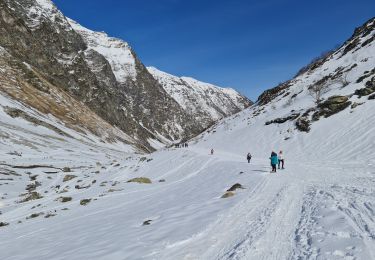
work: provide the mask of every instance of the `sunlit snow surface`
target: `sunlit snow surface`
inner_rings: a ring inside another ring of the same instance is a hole
[[[349,68],[354,64],[358,65],[347,74],[348,86],[333,85],[324,98],[334,95],[349,95],[364,85],[355,81],[374,66],[375,48],[372,44],[341,57],[340,51],[313,73],[306,73],[295,79],[291,87],[289,96],[280,96],[262,108],[255,106],[220,122],[204,133],[189,142],[189,148],[162,149],[150,155],[136,154],[130,146],[106,143],[93,135],[73,131],[48,115],[41,115],[1,95],[0,100],[0,226],[0,260],[42,259],[265,259],[375,259],[375,101],[365,97],[349,96],[351,102],[364,103],[354,108],[349,107],[335,115],[312,123],[310,133],[298,132],[292,120],[281,124],[264,125],[266,121],[289,115],[292,111],[302,113],[315,105],[307,90],[308,85],[341,67]],[[42,126],[38,126],[19,118],[12,118],[2,111],[5,106],[17,107],[67,132],[72,138],[62,136]],[[268,157],[272,151],[284,150],[287,168],[271,175]],[[223,199],[222,195],[235,183],[239,183],[245,188],[234,191],[234,196]],[[21,203],[33,186],[42,198]],[[128,183],[134,177],[148,177],[152,184]],[[254,157],[249,165],[245,159],[249,151]],[[81,199],[92,199],[87,205],[80,205]],[[75,175],[73,179],[64,181],[67,175]],[[64,167],[69,167],[71,172],[64,172]],[[72,199],[64,203],[62,197]],[[363,41],[373,36],[373,31]],[[213,147],[214,155],[208,154]]]
[[[1,181],[2,204],[0,220],[11,224],[0,229],[0,245],[1,259],[341,259],[373,259],[375,247],[375,193],[374,146],[375,134],[373,122],[375,101],[368,101],[353,110],[348,109],[327,119],[313,123],[311,133],[300,133],[289,123],[265,126],[264,122],[286,113],[290,108],[283,108],[282,102],[266,105],[266,112],[252,119],[252,107],[222,122],[190,143],[189,148],[161,150],[151,155],[145,156],[122,152],[120,148],[116,148],[93,142],[65,141],[47,137],[37,140],[34,134],[54,134],[18,120],[15,122],[1,112],[1,120],[32,132],[1,126],[1,142],[2,162],[9,165],[52,165],[59,168],[70,166],[73,172],[64,173],[60,170],[46,168],[22,169],[3,168],[15,171],[22,176],[3,176],[13,181]],[[24,203],[17,203],[27,184],[33,183],[28,175],[33,176],[42,184],[36,189],[44,198]],[[269,173],[269,155],[272,149],[285,151],[286,169],[274,174]],[[226,190],[237,182],[246,187],[236,191],[233,197],[221,199]],[[150,178],[153,184],[126,183],[129,179],[144,176]],[[77,175],[75,179],[65,182],[61,181],[66,174]],[[253,160],[249,165],[245,159],[247,151],[253,153]],[[93,199],[87,206],[80,206],[80,199]],[[64,204],[58,200],[61,196],[73,198]],[[31,214],[40,212],[45,215],[26,220]],[[305,95],[303,104],[308,107],[312,101]],[[22,156],[8,155],[12,151],[22,152]],[[57,216],[44,218],[49,212]],[[214,155],[208,155],[211,148],[215,150]],[[25,146],[24,139],[34,147]],[[90,188],[77,189],[77,185]],[[150,225],[142,225],[149,220]]]

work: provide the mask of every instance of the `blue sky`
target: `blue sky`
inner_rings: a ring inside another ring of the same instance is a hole
[[[254,100],[262,91],[290,78],[303,66],[322,52],[333,48],[350,37],[354,29],[375,15],[375,0],[369,0],[242,0],[105,0],[53,0],[65,15],[94,30],[105,32],[112,36],[128,41],[146,66],[154,66],[162,70],[178,76],[189,76],[224,87],[232,87]]]

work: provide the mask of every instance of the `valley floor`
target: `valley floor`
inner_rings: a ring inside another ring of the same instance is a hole
[[[0,220],[11,224],[0,228],[0,258],[5,260],[34,259],[375,259],[375,165],[346,162],[293,162],[292,158],[286,159],[286,169],[271,174],[268,159],[255,157],[249,165],[243,155],[216,150],[214,155],[209,155],[209,150],[193,146],[186,149],[172,149],[157,152],[144,158],[131,156],[124,158],[124,154],[108,150],[101,155],[100,164],[96,153],[68,156],[65,161],[72,169],[71,173],[79,177],[62,183],[64,173],[58,172],[59,178],[49,179],[46,169],[17,170],[18,178],[0,187],[11,187],[0,206]],[[41,185],[36,190],[45,197],[19,204],[19,194],[10,191],[29,182],[23,177],[36,175]],[[220,198],[235,182],[241,184],[245,189],[237,189],[232,197]],[[129,178],[147,176],[152,180],[152,184],[128,183]],[[92,199],[87,206],[80,205],[80,199]],[[38,217],[26,219],[32,213],[39,212],[45,214]],[[59,200],[63,196],[69,196],[73,200],[63,203]],[[52,157],[43,164],[57,163]],[[76,185],[86,186],[90,188],[78,189]],[[57,216],[44,218],[50,212]],[[64,184],[66,191],[61,194]]]

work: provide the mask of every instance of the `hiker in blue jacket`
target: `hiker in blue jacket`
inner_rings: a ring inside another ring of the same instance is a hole
[[[271,161],[272,171],[270,172],[275,172],[276,174],[276,165],[278,165],[278,157],[277,153],[276,153],[273,151],[272,150],[271,157],[269,158]]]

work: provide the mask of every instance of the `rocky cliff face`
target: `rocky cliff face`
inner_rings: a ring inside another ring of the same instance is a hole
[[[44,95],[49,95],[48,89],[52,86],[57,87],[87,107],[111,125],[118,128],[128,135],[136,140],[138,146],[147,151],[153,151],[152,143],[167,143],[175,140],[186,139],[195,135],[207,126],[198,121],[170,96],[139,60],[133,50],[123,41],[109,37],[103,33],[92,32],[64,16],[50,0],[0,0],[0,45],[12,59],[16,63],[21,67],[27,63],[27,70],[19,81],[28,81],[31,87],[44,91]],[[36,106],[28,102],[27,93],[20,101],[32,106]],[[172,113],[164,113],[166,109]],[[10,61],[3,59],[3,63]]]

